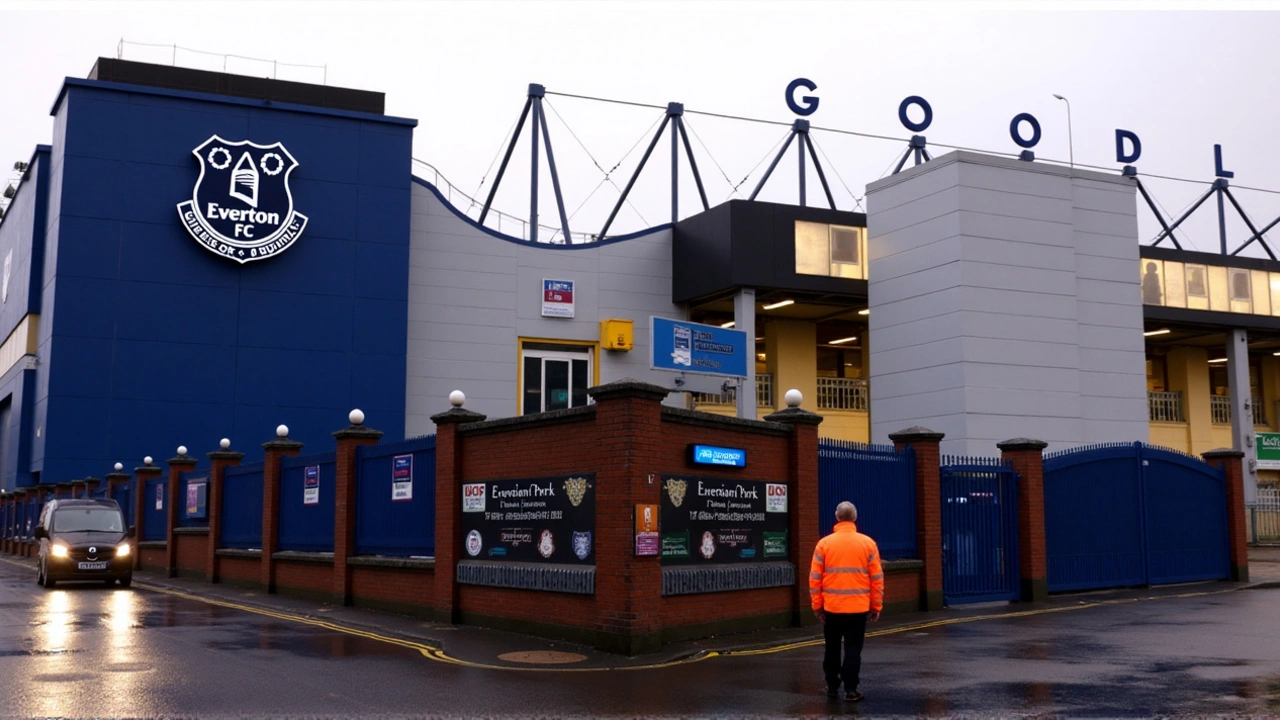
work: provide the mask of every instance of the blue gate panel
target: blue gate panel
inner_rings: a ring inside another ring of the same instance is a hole
[[[168,503],[173,500],[168,497],[167,478],[161,477],[146,480],[143,502],[144,517],[142,541],[162,541],[167,539],[168,524],[167,511]]]
[[[223,479],[221,547],[237,549],[262,549],[264,464],[260,463],[225,468]]]
[[[943,573],[944,599],[949,604],[1019,599],[1020,571],[1018,559],[1018,542],[1016,472],[996,459],[947,457],[940,472],[943,543]]]
[[[839,502],[848,500],[858,508],[857,530],[875,539],[883,559],[918,558],[917,539],[915,477],[915,458],[913,449],[895,450],[893,446],[867,445],[855,442],[824,439],[819,442],[819,531],[824,535],[835,524],[834,511]]]
[[[1048,588],[1051,592],[1137,585],[1145,583],[1142,546],[1141,497],[1137,475],[1140,462],[1131,444],[1120,446],[1103,446],[1047,456],[1044,465],[1044,497]]]
[[[1221,470],[1180,452],[1134,443],[1083,447],[1051,454],[1045,458],[1045,508],[1049,590],[1060,591],[1222,579],[1229,576],[1225,478]]]
[[[332,552],[334,548],[336,453],[329,453],[284,459],[281,463],[281,473],[279,507],[279,549],[283,551]],[[307,467],[318,467],[318,477],[311,479],[313,487],[308,488]],[[308,503],[307,489],[313,490],[315,503]]]
[[[433,557],[435,549],[435,479],[436,437],[432,435],[391,444],[359,447],[357,451],[355,554],[359,555],[408,556]],[[406,490],[411,497],[405,498]]]
[[[1143,451],[1146,474],[1145,478],[1150,584],[1156,584],[1223,579],[1229,577],[1229,557],[1225,477],[1223,472],[1198,459],[1158,448],[1146,447]]]
[[[126,526],[131,526],[135,525],[134,515],[135,513],[132,488],[135,481],[118,484],[111,491],[111,499],[115,500],[120,507],[126,522]]]

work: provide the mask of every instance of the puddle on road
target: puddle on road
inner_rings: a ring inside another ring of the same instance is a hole
[[[12,649],[8,650],[0,650],[0,657],[28,657],[51,656],[57,656],[73,654],[82,652],[82,649],[64,649],[42,650],[20,649]]]

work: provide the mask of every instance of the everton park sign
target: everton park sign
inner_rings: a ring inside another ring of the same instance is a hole
[[[286,250],[301,235],[309,218],[295,211],[288,178],[298,163],[282,144],[261,145],[245,140],[231,143],[215,135],[193,150],[201,169],[191,200],[178,204],[177,209],[187,231],[208,250],[241,263],[268,258]]]

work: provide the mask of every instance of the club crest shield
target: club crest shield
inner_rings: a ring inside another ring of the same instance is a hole
[[[590,531],[581,532],[579,531],[574,531],[572,537],[572,543],[574,552],[579,560],[584,560],[590,555],[592,548],[592,540]]]
[[[246,140],[231,142],[214,135],[192,151],[201,168],[191,200],[178,204],[177,208],[184,227],[207,250],[242,264],[271,257],[289,248],[305,229],[309,217],[295,211],[289,183],[290,174],[299,164],[280,142],[263,146]]]

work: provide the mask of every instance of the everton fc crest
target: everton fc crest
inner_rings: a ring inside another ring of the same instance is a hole
[[[579,560],[585,560],[592,550],[592,540],[590,531],[580,532],[575,530],[572,535],[572,539],[573,551]]]
[[[229,142],[215,135],[193,150],[201,169],[191,199],[176,206],[187,231],[208,250],[241,263],[272,257],[290,247],[302,233],[308,221],[308,217],[295,211],[288,178],[298,163],[282,144],[261,145],[247,141]]]

